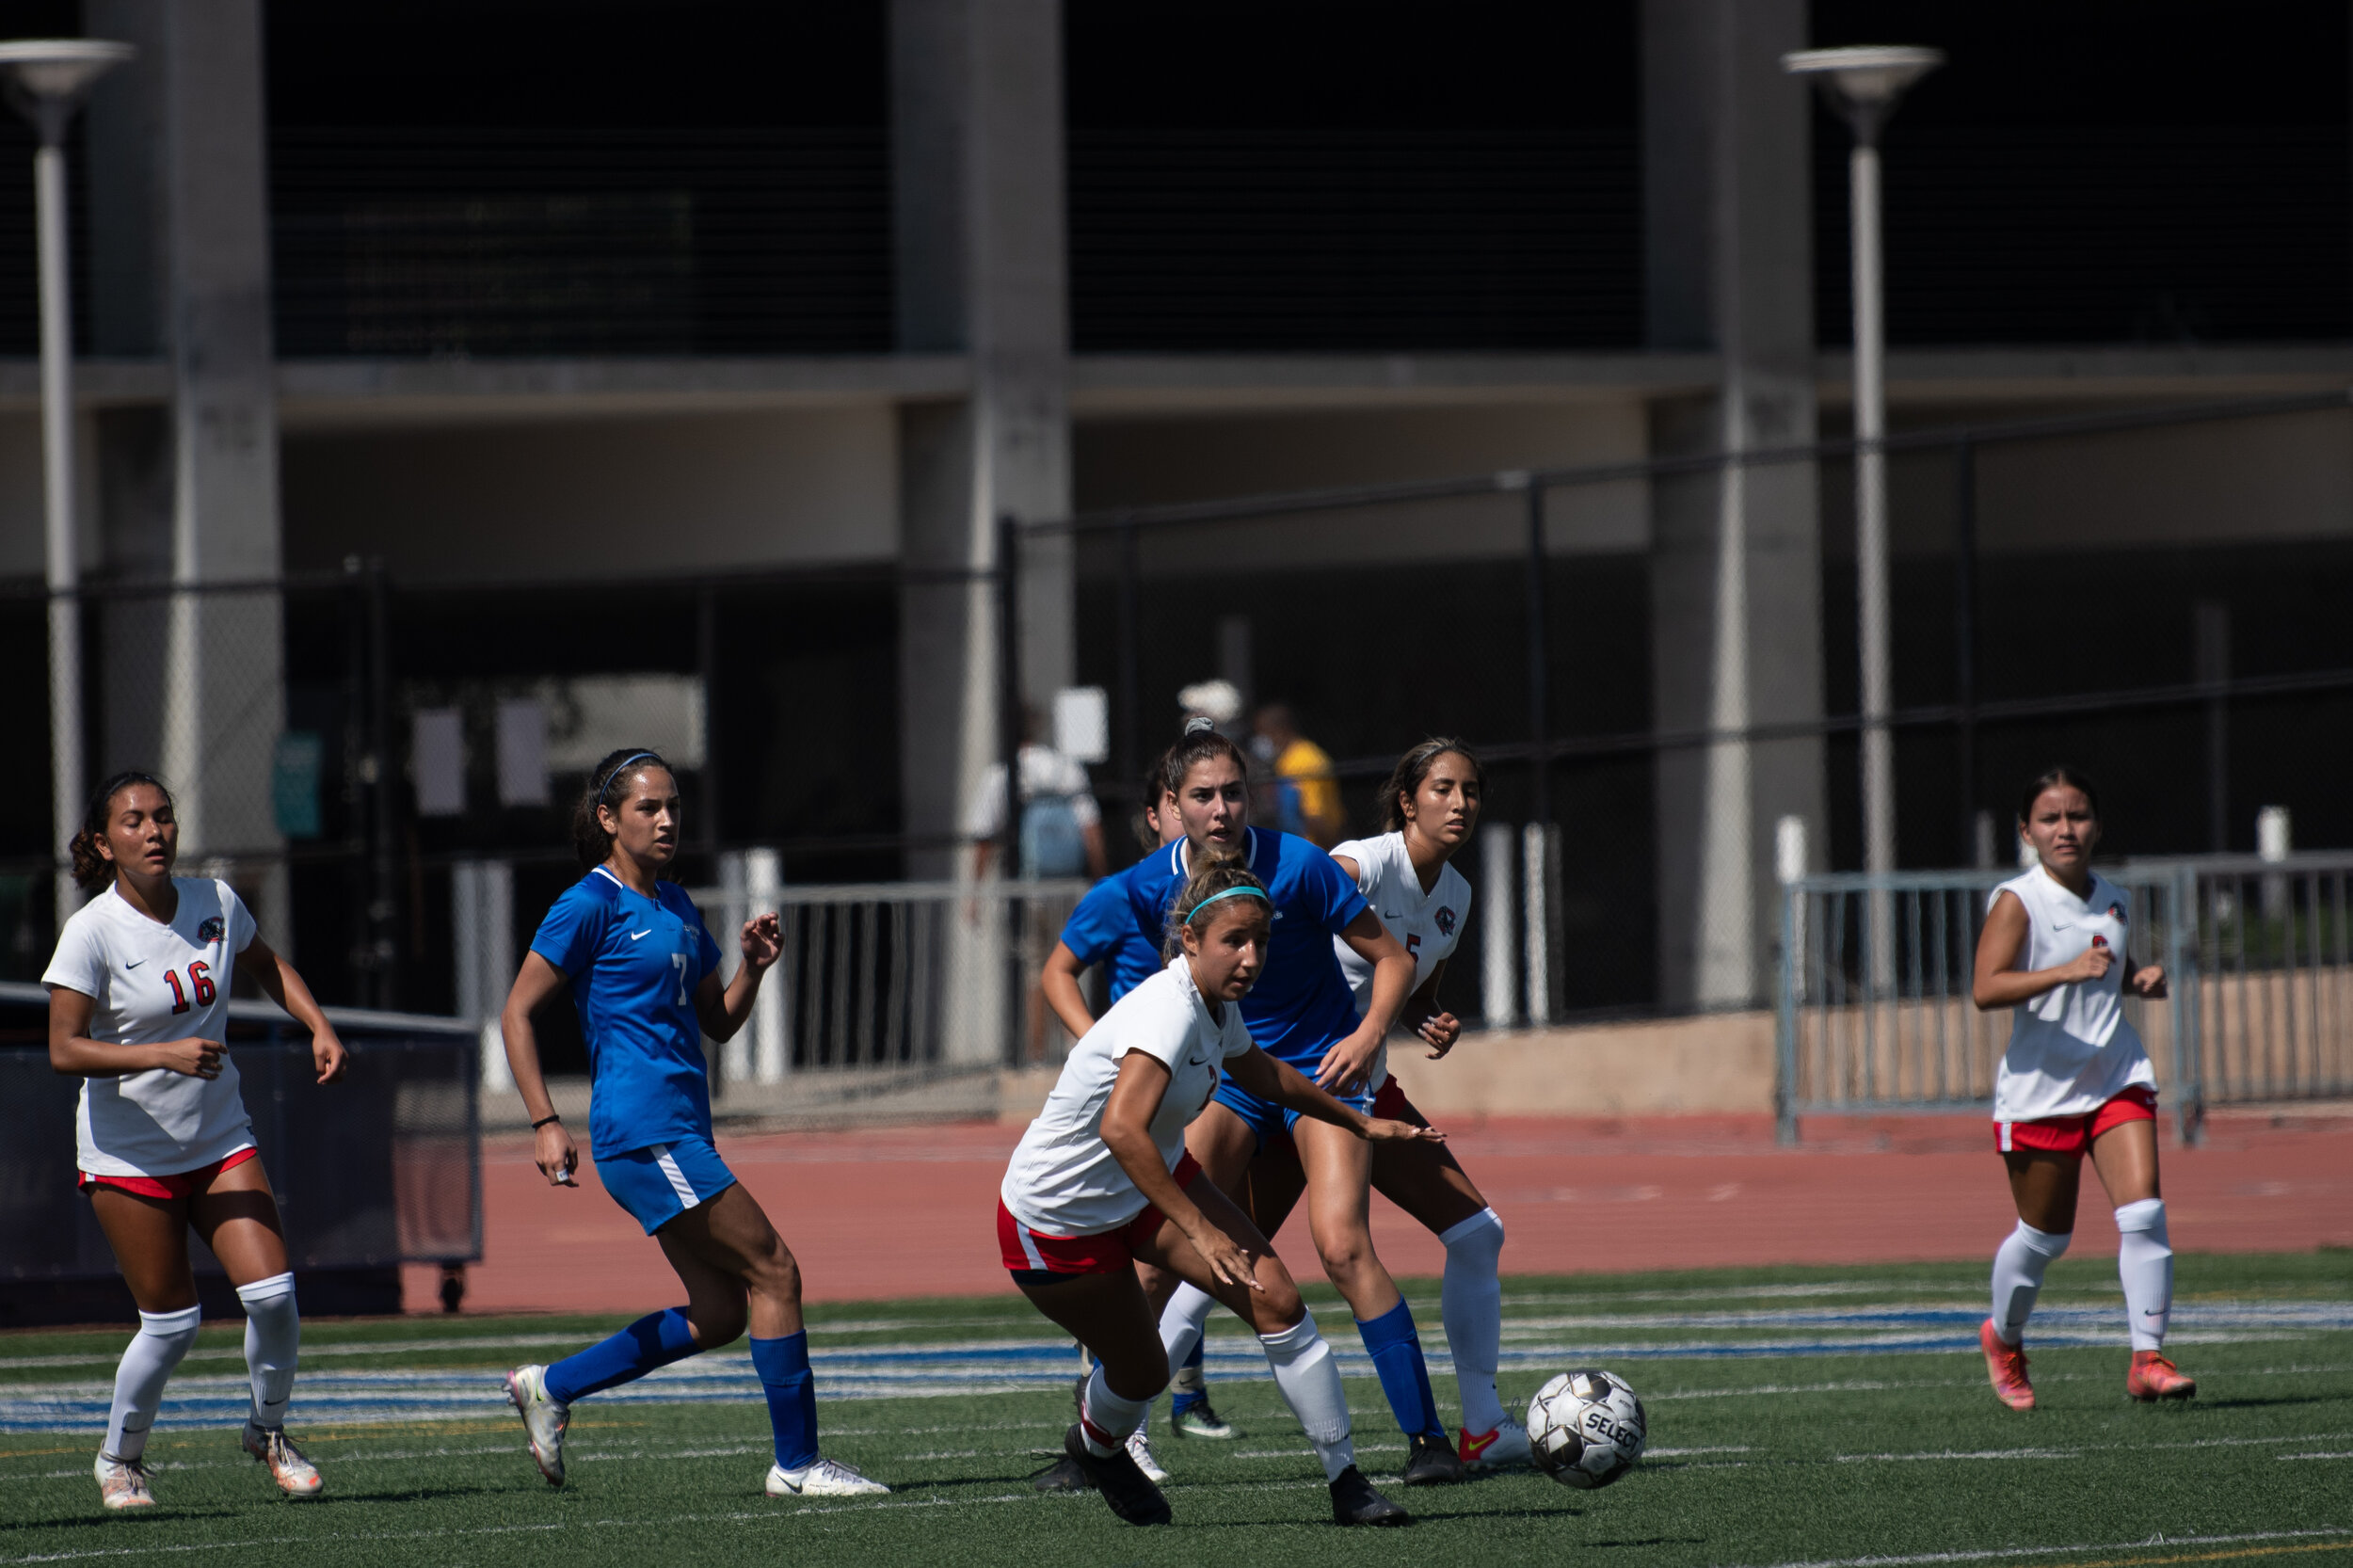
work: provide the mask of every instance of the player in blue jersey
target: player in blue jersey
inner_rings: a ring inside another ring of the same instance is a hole
[[[535,1160],[552,1185],[572,1186],[579,1152],[552,1106],[541,1071],[531,1016],[569,987],[591,1057],[590,1151],[606,1190],[658,1242],[687,1291],[688,1304],[649,1315],[605,1340],[550,1366],[526,1365],[506,1375],[505,1389],[525,1423],[531,1453],[551,1486],[565,1481],[562,1447],[570,1403],[750,1332],[751,1358],[768,1400],[776,1454],[763,1489],[776,1497],[865,1496],[888,1489],[820,1453],[796,1262],[756,1200],[734,1178],[714,1149],[703,1035],[725,1042],[748,1019],[762,975],[782,952],[779,921],[773,911],[745,921],[739,935],[743,961],[731,984],[720,984],[720,951],[683,888],[659,878],[677,855],[680,803],[673,771],[650,749],[611,753],[594,769],[572,820],[575,847],[586,874],[555,901],[535,937],[501,1017],[506,1053],[536,1133]]]
[[[1180,829],[1168,844],[1110,880],[1118,893],[1091,896],[1047,967],[1045,993],[1066,1025],[1080,1032],[1089,1017],[1075,977],[1093,962],[1112,964],[1112,1001],[1123,995],[1120,957],[1138,936],[1161,930],[1195,851],[1234,853],[1267,884],[1275,907],[1264,975],[1240,1007],[1255,1042],[1269,1055],[1298,1068],[1348,1105],[1367,1110],[1386,1034],[1411,987],[1415,965],[1401,943],[1385,932],[1354,884],[1322,850],[1305,839],[1248,826],[1247,762],[1230,740],[1199,727],[1164,755],[1155,781],[1163,830]],[[1402,1479],[1411,1486],[1460,1480],[1465,1471],[1436,1410],[1411,1312],[1372,1246],[1369,1223],[1370,1161],[1360,1140],[1334,1136],[1227,1081],[1188,1133],[1188,1146],[1223,1191],[1243,1196],[1253,1158],[1266,1142],[1289,1132],[1306,1174],[1310,1227],[1326,1272],[1348,1302],[1410,1448]],[[1336,936],[1374,970],[1370,992],[1361,1016],[1332,943]],[[1198,1347],[1198,1323],[1163,1319],[1163,1336],[1172,1367],[1185,1365]]]

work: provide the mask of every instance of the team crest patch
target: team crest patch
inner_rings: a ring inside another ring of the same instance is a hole
[[[221,940],[225,936],[225,919],[216,916],[205,919],[199,927],[198,935],[200,943],[209,943]]]
[[[2126,923],[2128,919],[2127,912],[2121,904],[2112,902],[2107,910],[2108,915],[2120,923]]]
[[[1449,936],[1453,934],[1456,922],[1456,913],[1449,906],[1441,906],[1436,912],[1434,920],[1441,936]]]

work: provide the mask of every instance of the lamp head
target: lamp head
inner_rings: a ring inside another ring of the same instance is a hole
[[[1913,84],[1945,62],[1944,51],[1925,47],[1867,45],[1793,52],[1781,57],[1785,72],[1814,79],[1827,100],[1848,119],[1859,142],[1871,143],[1903,92]]]
[[[61,140],[67,121],[96,80],[111,69],[132,58],[136,51],[127,43],[88,39],[52,39],[0,41],[0,77],[5,79],[9,99],[50,144]]]

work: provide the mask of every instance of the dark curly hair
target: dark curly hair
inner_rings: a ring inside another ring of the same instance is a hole
[[[127,770],[112,775],[98,787],[86,807],[82,825],[71,841],[72,873],[75,884],[86,891],[95,893],[112,883],[118,872],[117,863],[100,855],[98,846],[104,835],[114,798],[124,790],[140,785],[152,786],[163,794],[168,807],[174,805],[171,793],[160,779],[144,771]]]
[[[1413,747],[1401,758],[1382,791],[1383,832],[1401,832],[1405,824],[1402,801],[1417,794],[1421,784],[1439,757],[1451,753],[1465,758],[1482,791],[1484,783],[1483,766],[1477,756],[1461,740],[1451,737],[1433,737]]]
[[[615,836],[602,828],[598,817],[599,807],[608,805],[634,776],[655,769],[676,773],[659,754],[646,747],[622,747],[610,753],[592,769],[572,815],[571,835],[577,857],[584,872],[603,863],[611,853]]]

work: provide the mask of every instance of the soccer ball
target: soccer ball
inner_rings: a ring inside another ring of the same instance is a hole
[[[1607,1370],[1586,1369],[1566,1372],[1548,1381],[1532,1399],[1526,1417],[1534,1464],[1561,1485],[1592,1490],[1609,1485],[1634,1467],[1646,1446],[1646,1420],[1641,1403],[1629,1385]]]

